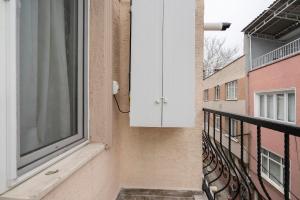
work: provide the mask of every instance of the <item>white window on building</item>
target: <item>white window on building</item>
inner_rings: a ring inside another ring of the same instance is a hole
[[[283,189],[284,173],[284,160],[282,157],[275,154],[263,148],[262,149],[261,158],[262,166],[261,170],[262,174],[262,177],[265,179],[277,188],[278,188],[281,190]]]
[[[226,84],[226,100],[237,100],[237,81],[232,81],[227,83]]]
[[[215,87],[215,100],[220,100],[220,86],[219,85]]]
[[[220,131],[220,115],[216,115],[215,124],[215,129],[216,131]]]
[[[256,116],[270,119],[275,120],[294,123],[296,119],[296,115],[295,110],[296,110],[295,97],[295,91],[288,90],[290,91],[285,91],[265,93],[261,93],[257,94],[256,101]]]
[[[239,135],[238,132],[239,134],[238,126],[238,122],[240,121],[233,119],[232,118],[230,123],[231,127],[231,136],[234,137],[238,136]]]
[[[208,101],[209,99],[209,90],[208,89],[204,90],[203,98],[204,96],[204,101]]]

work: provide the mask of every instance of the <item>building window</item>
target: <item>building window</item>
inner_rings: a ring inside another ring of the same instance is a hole
[[[216,86],[215,89],[215,100],[220,100],[220,86]]]
[[[208,101],[209,99],[209,90],[207,89],[205,90],[204,91],[204,101]]]
[[[262,148],[261,159],[262,166],[261,168],[262,176],[269,182],[276,187],[281,189],[283,188],[284,174],[284,159],[281,157],[267,150]]]
[[[238,128],[238,120],[233,119],[232,118],[230,122],[231,130],[231,136],[234,137],[238,136],[238,131],[239,133]]]
[[[295,97],[295,91],[279,91],[281,92],[277,92],[263,93],[257,94],[257,110],[256,115],[260,117],[287,122],[289,122],[294,123],[296,119],[296,115],[295,110],[296,110]]]
[[[23,173],[48,160],[55,155],[68,149],[84,139],[84,107],[85,103],[84,94],[85,90],[84,77],[86,66],[84,62],[85,48],[84,49],[85,42],[84,33],[85,31],[84,0],[41,1],[29,0],[27,1],[20,1],[19,34],[19,60],[18,79],[19,137],[19,148],[18,169]]]
[[[220,115],[216,115],[215,124],[215,129],[216,131],[220,131]]]
[[[237,100],[237,81],[232,81],[227,83],[226,84],[226,100]]]
[[[205,118],[205,125],[204,123],[205,129],[204,129],[207,133],[209,129],[209,122],[210,114],[206,112],[204,116]]]

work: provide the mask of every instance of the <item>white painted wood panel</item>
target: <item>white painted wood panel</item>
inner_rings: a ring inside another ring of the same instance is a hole
[[[130,107],[130,126],[151,127],[161,127],[161,104],[156,104],[155,101],[160,99],[162,95],[162,40],[163,2],[162,0],[132,0],[132,23],[131,56],[131,90],[130,94],[131,98]]]
[[[195,41],[195,0],[164,0],[164,9],[163,60],[163,94],[167,101],[163,107],[163,127],[193,127],[195,118]]]

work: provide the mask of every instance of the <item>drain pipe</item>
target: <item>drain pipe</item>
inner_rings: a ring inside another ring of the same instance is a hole
[[[204,26],[204,30],[207,31],[224,31],[228,29],[231,25],[231,23],[225,22],[221,23],[205,23]]]

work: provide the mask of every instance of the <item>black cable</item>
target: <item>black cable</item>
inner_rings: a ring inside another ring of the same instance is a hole
[[[119,112],[126,114],[131,112],[129,111],[122,111],[119,105],[118,101],[116,97],[116,95],[113,95],[114,98],[118,108]]]

